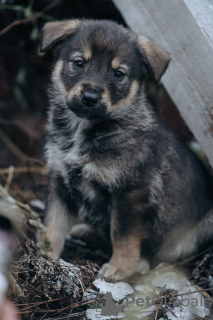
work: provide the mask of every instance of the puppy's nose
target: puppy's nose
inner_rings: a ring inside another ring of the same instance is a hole
[[[96,93],[86,92],[82,95],[82,100],[83,104],[87,106],[88,107],[92,107],[96,105],[100,98]]]

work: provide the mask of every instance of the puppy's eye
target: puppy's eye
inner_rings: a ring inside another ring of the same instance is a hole
[[[84,66],[84,60],[82,59],[76,59],[74,62],[75,67],[80,68],[78,69],[82,69]]]
[[[118,79],[122,79],[125,75],[122,71],[118,70],[117,69],[114,73],[114,77]]]

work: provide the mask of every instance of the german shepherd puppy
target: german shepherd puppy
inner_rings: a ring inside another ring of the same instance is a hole
[[[48,236],[52,246],[51,256],[55,259],[59,258],[67,234],[71,231],[73,235],[83,237],[94,231],[98,242],[112,247],[112,256],[109,263],[103,265],[99,274],[117,281],[130,276],[137,271],[145,274],[154,264],[163,261],[173,262],[196,252],[204,242],[211,239],[213,232],[213,215],[210,210],[213,206],[206,172],[199,162],[181,142],[161,125],[151,106],[147,103],[144,91],[144,80],[149,73],[158,82],[166,69],[170,59],[169,54],[145,36],[138,35],[111,21],[67,20],[46,23],[42,31],[41,48],[43,53],[54,45],[57,49],[56,59],[53,71],[50,92],[50,106],[47,130],[46,156],[50,175],[46,222]]]

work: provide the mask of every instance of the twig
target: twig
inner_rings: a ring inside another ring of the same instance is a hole
[[[206,289],[203,293],[203,296],[207,298],[208,299],[212,299],[212,298],[206,291]],[[202,288],[197,285],[193,286],[198,290],[204,290]]]
[[[45,166],[45,162],[38,159],[33,159],[35,158],[28,157],[27,160],[28,162],[32,162],[40,164],[41,166]]]
[[[27,23],[33,21],[34,21],[41,16],[47,11],[51,9],[55,6],[61,1],[59,0],[55,0],[54,2],[50,4],[42,10],[41,11],[34,14],[26,18],[19,20],[14,21],[6,27],[0,31],[0,36],[1,36],[10,30],[14,27],[18,25]]]
[[[1,124],[9,126],[13,126],[17,128],[34,139],[37,139],[38,137],[36,133],[35,134],[33,130],[30,129],[32,128],[27,128],[20,123],[19,121],[15,120],[8,120],[3,118],[1,119],[0,120],[0,124]]]
[[[158,316],[159,310],[160,307],[158,307],[156,311],[155,318],[155,320],[157,320]]]
[[[195,293],[203,292],[207,291],[211,291],[213,289],[211,288],[207,289],[202,289],[194,291],[183,293],[175,295],[174,296],[174,297],[188,295]]]
[[[175,267],[176,267],[186,264],[188,262],[189,262],[205,253],[213,249],[213,246],[212,246],[208,248],[201,252],[200,252],[197,254],[189,258],[184,260],[184,261],[181,262],[176,264]]]
[[[0,4],[0,9],[10,10],[19,11],[24,11],[25,7],[20,5],[12,5],[4,4]]]
[[[24,294],[19,285],[14,277],[11,273],[12,272],[8,272],[8,275],[9,287],[15,294],[15,295],[19,297],[23,297],[24,295]]]
[[[59,301],[64,299],[62,296],[61,298],[57,298],[44,301],[35,302],[23,303],[16,303],[16,306],[19,307],[26,307],[26,306],[30,308],[36,306],[38,306],[42,304],[45,304]],[[22,311],[24,310],[23,308]]]
[[[5,190],[1,184],[0,185],[0,199],[6,200],[8,203],[18,206],[16,207],[24,210],[21,210],[21,211],[27,219],[30,225],[36,228],[37,229],[38,237],[38,238],[43,239],[47,239],[46,236],[46,228],[43,224],[38,214],[34,212],[28,204],[25,204],[15,199]],[[40,248],[40,251],[42,248],[43,252],[42,253],[46,254],[46,249],[44,244],[44,247]]]
[[[200,252],[197,254],[193,256],[178,263],[174,265],[171,265],[163,267],[161,271],[164,272],[172,268],[176,268],[185,264],[200,256],[213,249],[213,246],[212,246],[208,248],[201,252]],[[151,271],[150,271],[146,274],[150,274],[153,272]]]
[[[9,149],[19,158],[23,161],[24,160],[25,162],[28,158],[27,155],[18,148],[10,139],[0,128],[0,138],[2,141],[8,148]]]
[[[21,161],[26,163],[27,162],[33,162],[38,163],[42,165],[45,163],[40,160],[34,159],[29,157],[15,145],[7,135],[0,129],[0,139],[12,153],[16,155]],[[9,171],[5,172],[8,173],[8,172]],[[6,170],[8,170],[7,168]]]
[[[25,12],[27,7],[20,5],[14,5],[4,4],[0,4],[0,9],[5,10],[17,11],[21,12]],[[42,18],[46,20],[50,21],[54,19],[53,17],[45,14],[42,14],[41,17]],[[29,8],[30,9],[32,13],[33,14],[37,13],[32,10],[32,5],[29,5],[27,8]]]
[[[14,166],[10,166],[8,169],[8,176],[5,187],[5,190],[8,191],[13,178],[14,172]]]
[[[40,174],[45,176],[48,175],[48,172],[46,168],[44,167],[40,167],[34,166],[32,167],[13,167],[14,169],[14,174],[31,173],[36,174]],[[9,174],[10,167],[8,168],[6,168],[0,169],[0,175]]]
[[[0,194],[1,198],[2,198],[10,202],[11,203],[16,204],[18,208],[19,207],[23,209],[24,209],[25,215],[27,218],[32,219],[36,219],[36,221],[39,217],[39,215],[32,210],[28,204],[25,204],[15,199],[5,190],[1,184],[0,185]]]
[[[48,318],[45,320],[66,320],[72,318],[83,316],[87,315],[86,314],[85,310],[84,312],[80,312],[72,314],[68,316],[67,315],[65,316],[61,316],[57,318]]]

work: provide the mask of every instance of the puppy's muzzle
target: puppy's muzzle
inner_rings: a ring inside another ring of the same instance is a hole
[[[101,96],[103,92],[103,89],[99,86],[95,84],[88,83],[84,83],[83,85],[83,89],[81,93],[81,100],[83,104],[87,107],[92,107],[96,106],[101,99]]]
[[[90,92],[85,92],[84,94],[83,92],[82,98],[82,102],[85,106],[90,107],[94,107],[100,100],[100,94],[98,94]]]

